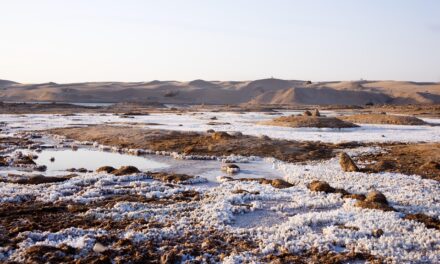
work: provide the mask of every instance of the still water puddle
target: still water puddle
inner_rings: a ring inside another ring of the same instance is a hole
[[[160,169],[168,167],[167,164],[156,161],[143,157],[117,153],[86,149],[79,149],[75,151],[68,149],[66,150],[45,150],[38,154],[38,158],[34,161],[39,165],[44,165],[47,167],[46,174],[52,174],[61,172],[71,168],[83,168],[93,171],[102,166],[111,166],[117,168],[121,166],[127,166],[129,165],[137,167],[141,171]],[[54,161],[50,160],[54,157]]]

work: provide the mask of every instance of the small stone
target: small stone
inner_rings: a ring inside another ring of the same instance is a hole
[[[340,152],[339,162],[341,167],[343,171],[348,172],[355,172],[359,171],[359,169],[355,163],[347,153],[343,152],[341,154]]]
[[[385,195],[382,193],[378,191],[372,191],[367,194],[365,201],[368,202],[374,202],[388,205],[388,202]]]
[[[336,190],[327,183],[328,182],[315,180],[308,185],[308,188],[312,191],[316,192],[320,192],[331,193],[335,191]]]
[[[317,109],[315,109],[312,115],[316,117],[317,117],[321,116],[319,110]]]
[[[33,169],[37,171],[43,172],[47,170],[47,167],[44,165],[40,165],[38,166],[37,166]]]
[[[93,246],[93,251],[96,253],[102,253],[106,251],[108,249],[105,246],[98,242]]]
[[[221,167],[222,172],[223,171],[227,171],[225,172],[233,174],[235,173],[238,173],[240,171],[240,167],[238,165],[234,164],[226,164]]]
[[[138,173],[140,172],[136,167],[132,166],[123,166],[118,169],[111,172],[113,174],[117,176],[129,175],[130,174]]]
[[[95,171],[97,172],[100,172],[111,173],[116,170],[114,167],[108,166],[103,166],[99,168]]]
[[[303,116],[312,116],[312,113],[310,111],[306,110],[307,111],[303,112]]]
[[[270,184],[275,188],[282,189],[286,188],[290,188],[290,187],[294,186],[294,185],[288,182],[281,179],[273,179]]]
[[[374,229],[372,232],[372,236],[376,238],[377,238],[381,237],[384,233],[385,232],[381,229]]]

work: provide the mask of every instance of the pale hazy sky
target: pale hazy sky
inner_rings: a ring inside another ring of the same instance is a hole
[[[49,82],[117,81],[181,80],[186,81],[195,79],[218,80],[250,80],[270,77],[318,81],[323,80],[389,79],[399,80],[440,81],[440,1],[370,0],[323,1],[306,0],[302,1],[286,0],[216,0],[145,1],[123,0],[63,0],[0,0],[0,79],[8,79],[20,82]]]

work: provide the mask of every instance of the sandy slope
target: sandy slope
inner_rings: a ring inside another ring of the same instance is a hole
[[[96,102],[144,101],[166,103],[215,104],[239,104],[244,103],[267,104],[335,104],[362,105],[367,103],[384,104],[401,104],[416,103],[421,104],[440,103],[440,83],[425,83],[386,81],[353,81],[308,83],[304,81],[272,79],[261,79],[263,80],[233,82],[196,80],[188,82],[166,81],[138,82],[123,83],[119,82],[78,83],[66,84],[47,83],[39,84],[21,84],[0,80],[0,100],[9,101],[41,101]]]

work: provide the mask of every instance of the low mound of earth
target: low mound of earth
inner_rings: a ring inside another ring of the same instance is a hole
[[[417,116],[426,117],[436,118],[440,118],[440,105],[438,104],[432,105],[429,104],[425,105],[379,105],[366,107],[364,110],[367,111],[379,113],[383,112],[390,113],[405,115]]]
[[[317,142],[304,142],[272,139],[243,135],[230,135],[224,132],[206,133],[172,131],[122,127],[104,126],[98,126],[62,128],[54,129],[47,131],[50,133],[65,136],[68,138],[83,141],[96,141],[103,145],[116,146],[122,148],[128,148],[147,149],[155,151],[166,151],[182,153],[189,155],[223,156],[232,154],[248,156],[273,157],[283,161],[292,162],[298,162],[311,160],[328,159],[335,156],[335,150],[345,148],[361,146],[357,143],[349,143],[337,144]]]
[[[386,152],[371,154],[365,154],[357,158],[358,161],[366,164],[364,170],[367,172],[381,172],[385,171],[390,172],[397,172],[409,175],[415,174],[420,175],[424,178],[440,181],[440,143],[428,143],[426,144],[398,144],[385,147]]]
[[[356,114],[358,115],[343,116],[337,117],[345,121],[354,123],[371,124],[381,124],[402,125],[428,125],[428,123],[416,117],[408,116],[389,115],[385,114]]]
[[[291,115],[293,116],[284,116],[273,119],[274,120],[260,122],[260,124],[277,126],[292,127],[296,128],[300,127],[331,128],[348,128],[359,127],[352,123],[338,119],[339,118],[329,117],[305,116],[297,116]]]

